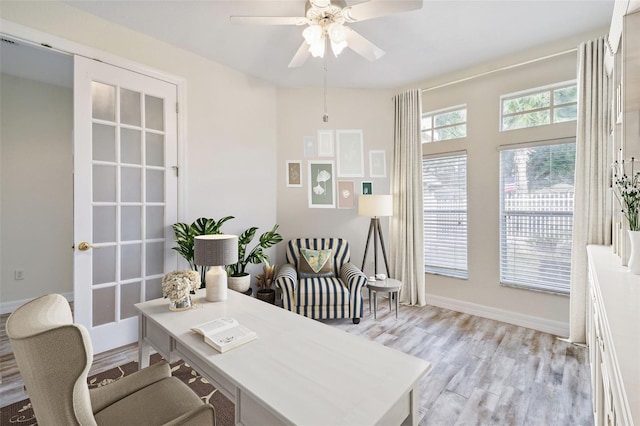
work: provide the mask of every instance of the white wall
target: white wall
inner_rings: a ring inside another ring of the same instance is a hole
[[[365,166],[365,177],[347,178],[335,177],[339,180],[355,182],[356,194],[360,194],[361,181],[372,181],[374,194],[389,194],[389,179],[392,160],[393,132],[393,111],[392,92],[388,90],[366,90],[328,89],[328,103],[329,123],[323,122],[323,92],[322,88],[296,89],[278,88],[278,144],[277,173],[278,202],[277,215],[285,242],[293,238],[304,237],[342,237],[350,242],[352,262],[361,267],[370,218],[358,216],[356,197],[354,209],[308,208],[308,160],[336,160],[335,129],[359,129],[363,130]],[[334,130],[334,157],[305,157],[303,155],[303,137],[312,136],[317,140],[317,130]],[[369,150],[386,150],[387,178],[371,178],[369,168]],[[286,160],[302,160],[302,188],[286,187]],[[368,255],[366,273],[372,272],[373,252],[372,245]],[[281,244],[278,250],[278,264],[284,263],[285,244]],[[384,218],[382,222],[388,249],[388,220]],[[384,263],[381,256],[378,260],[378,272],[384,272]]]
[[[3,302],[30,298],[34,295],[52,292],[64,293],[72,291],[72,122],[72,93],[70,89],[8,75],[0,74],[0,145],[2,166],[0,183],[1,189],[1,263],[0,290]],[[15,280],[14,270],[24,270],[24,280]]]
[[[271,228],[276,220],[276,88],[270,85],[196,55],[98,18],[58,2],[3,2],[0,16],[5,19],[59,37],[104,51],[183,78],[187,85],[187,105],[182,107],[182,119],[187,119],[187,141],[181,141],[186,147],[186,157],[181,162],[181,175],[185,179],[186,205],[180,212],[180,219],[189,222],[201,216],[219,218],[231,214],[237,218],[227,223],[223,229],[227,233],[239,232],[251,226],[259,226],[261,232]]]

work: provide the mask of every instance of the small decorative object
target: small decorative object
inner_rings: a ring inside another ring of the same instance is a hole
[[[632,156],[631,160],[614,161],[615,194],[622,208],[622,212],[628,221],[629,227],[628,232],[631,245],[631,251],[628,264],[630,272],[640,276],[640,171],[635,171],[634,164],[636,160]],[[630,165],[630,175],[625,169],[626,165]]]
[[[162,280],[162,291],[163,297],[171,299],[169,309],[173,311],[178,311],[190,309],[192,305],[192,301],[190,295],[199,287],[200,279],[199,275],[196,271],[190,270],[173,271],[165,275]]]
[[[257,298],[272,304],[275,304],[275,290],[271,288],[271,287],[275,281],[275,277],[277,265],[270,265],[267,260],[263,266],[263,273],[256,276],[256,284],[258,288],[257,294]]]
[[[239,257],[238,248],[238,237],[234,235],[218,234],[214,235],[204,235],[195,237],[194,256],[194,260],[195,264],[200,265],[210,266],[205,278],[206,286],[206,294],[205,299],[212,302],[223,301],[227,299],[227,275],[224,266],[237,262]]]
[[[268,255],[263,251],[282,241],[282,237],[277,231],[279,226],[277,223],[271,230],[260,235],[258,244],[251,249],[251,251],[247,252],[247,247],[253,239],[258,229],[257,227],[252,227],[243,232],[239,237],[237,242],[238,250],[238,259],[232,264],[228,264],[227,270],[230,280],[234,282],[234,290],[241,292],[246,292],[250,285],[250,276],[246,271],[247,264],[258,264],[264,262],[268,264],[269,260]]]

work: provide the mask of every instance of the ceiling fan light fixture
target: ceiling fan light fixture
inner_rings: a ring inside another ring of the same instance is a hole
[[[310,45],[309,51],[312,55],[314,57],[323,57],[325,52],[325,40],[326,39],[322,38],[320,39],[315,41],[311,44]]]
[[[327,28],[327,32],[332,42],[338,44],[345,42],[346,38],[346,32],[344,27],[341,23],[333,22]]]
[[[331,47],[333,52],[336,58],[347,46],[347,42],[345,41],[339,42],[341,43],[335,43],[332,39],[331,42]]]
[[[319,25],[310,25],[302,33],[305,40],[310,46],[322,39],[323,39],[323,28]]]

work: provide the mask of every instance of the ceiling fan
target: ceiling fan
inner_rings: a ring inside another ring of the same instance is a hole
[[[374,61],[385,55],[384,51],[344,24],[353,23],[398,13],[421,9],[423,0],[367,0],[348,7],[344,0],[307,0],[304,17],[278,17],[234,16],[230,17],[232,23],[271,25],[308,25],[303,32],[304,41],[289,64],[289,68],[300,67],[310,55],[314,57],[323,57],[327,46],[330,45],[335,56],[339,55],[346,46],[370,61]]]

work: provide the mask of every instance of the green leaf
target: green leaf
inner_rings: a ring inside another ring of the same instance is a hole
[[[221,228],[224,223],[229,220],[234,218],[234,216],[226,216],[218,221],[213,223],[213,228],[214,234],[218,234],[221,233]]]
[[[248,245],[253,239],[258,228],[256,227],[251,227],[243,232],[239,237],[239,245]]]
[[[268,248],[282,241],[282,236],[276,232],[279,226],[280,225],[276,224],[271,231],[267,231],[260,236],[260,246],[263,248]]]
[[[268,261],[268,258],[266,254],[264,254],[262,247],[257,246],[249,255],[246,260],[247,263],[257,264],[261,263],[266,260]]]
[[[190,233],[194,236],[207,235],[214,234],[214,225],[215,221],[213,219],[201,217],[192,223],[190,227]]]

